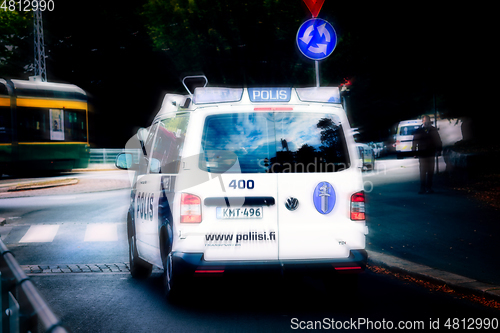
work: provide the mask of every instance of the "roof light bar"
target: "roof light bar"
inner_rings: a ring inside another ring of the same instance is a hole
[[[340,92],[338,87],[314,87],[312,88],[298,88],[296,89],[298,96],[301,101],[308,102],[319,102],[326,103],[341,104]]]
[[[292,88],[279,88],[275,87],[273,88],[248,88],[249,98],[251,102],[289,102],[291,98],[291,94]]]
[[[193,102],[196,104],[220,103],[223,102],[237,102],[241,100],[243,93],[243,88],[228,88],[211,87],[207,88],[196,88],[194,93]]]

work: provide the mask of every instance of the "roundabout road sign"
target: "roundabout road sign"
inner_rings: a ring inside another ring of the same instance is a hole
[[[329,56],[335,48],[337,43],[337,36],[335,31],[331,24],[324,20],[316,18],[315,19],[311,19],[303,23],[299,28],[296,39],[299,50],[308,58],[314,60],[322,60]]]

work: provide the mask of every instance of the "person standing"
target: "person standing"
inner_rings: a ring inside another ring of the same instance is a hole
[[[435,161],[436,155],[440,156],[442,148],[442,142],[437,129],[432,126],[430,117],[426,115],[422,118],[423,125],[414,132],[413,145],[412,150],[419,159],[420,181],[420,189],[419,194],[429,193],[433,193],[432,185]]]

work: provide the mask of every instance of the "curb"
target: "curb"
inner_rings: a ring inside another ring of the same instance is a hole
[[[54,178],[50,178],[43,180],[26,180],[19,182],[15,180],[11,180],[13,181],[9,183],[0,183],[0,189],[5,188],[16,188],[22,186],[32,186],[39,185],[41,186],[49,183],[50,182],[57,181],[64,182],[76,179],[72,177],[67,176],[69,177]],[[39,187],[42,188],[44,187]]]
[[[500,302],[500,286],[485,283],[466,277],[427,266],[411,262],[394,256],[372,251],[368,251],[368,262],[374,265],[382,267],[394,272],[407,274],[414,277],[441,285],[446,285],[459,292],[466,293]]]
[[[77,184],[80,180],[70,175],[69,176],[63,177],[52,178],[44,180],[27,180],[20,182],[15,181],[10,183],[0,183],[0,192],[10,192],[26,190],[39,189]],[[73,169],[72,173],[103,171],[122,171],[117,169]]]
[[[32,183],[18,185],[8,190],[10,192],[15,191],[19,191],[30,190],[47,188],[54,187],[64,186],[77,184],[80,181],[77,179],[63,179],[65,180],[57,181],[53,181],[31,182]]]
[[[63,264],[27,265],[20,265],[21,269],[28,275],[49,275],[65,273],[65,274],[74,273],[105,273],[122,274],[130,272],[129,262],[120,262],[118,263],[83,264]],[[163,270],[153,265],[152,273],[159,273],[163,272]]]
[[[79,173],[91,172],[108,171],[117,171],[122,172],[124,171],[116,168],[87,168],[85,169],[72,169],[70,173],[68,174]],[[10,187],[19,185],[23,185],[30,184],[38,181],[26,180],[21,182],[17,182],[14,178],[12,183],[0,183],[0,188]],[[51,177],[48,181],[51,179],[56,179],[60,180],[67,179],[73,179],[74,176],[70,175],[69,175],[65,177]],[[0,173],[0,180],[2,175]]]

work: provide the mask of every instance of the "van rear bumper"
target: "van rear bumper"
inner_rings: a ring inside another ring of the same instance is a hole
[[[337,270],[340,272],[359,272],[364,270],[366,266],[368,256],[366,250],[362,249],[358,250],[350,250],[350,254],[347,258],[325,259],[290,260],[256,261],[245,260],[239,261],[234,260],[220,261],[205,261],[202,253],[191,253],[173,252],[174,267],[176,266],[184,273],[194,273],[202,271],[209,273],[211,270],[219,272],[224,271],[234,271],[252,269],[264,269],[319,270],[323,269],[330,270]]]

